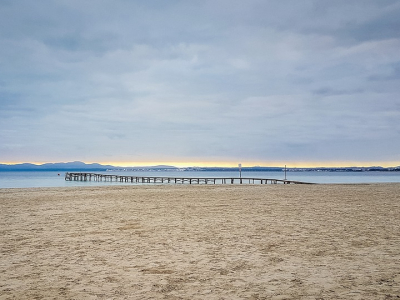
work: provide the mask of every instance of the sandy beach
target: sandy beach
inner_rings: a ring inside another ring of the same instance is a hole
[[[202,185],[134,186],[128,184],[123,186],[14,189],[0,189],[0,299],[400,299],[400,184],[320,185]]]

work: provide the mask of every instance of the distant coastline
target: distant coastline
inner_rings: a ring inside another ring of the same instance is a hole
[[[107,165],[103,165],[96,163],[88,164],[78,161],[62,163],[48,163],[40,165],[37,165],[29,163],[15,164],[10,165],[6,164],[0,164],[0,171],[91,171],[95,172],[104,171],[210,171],[238,171],[238,167],[187,167],[183,168],[165,165],[129,167]],[[400,166],[390,167],[371,166],[369,167],[324,167],[302,168],[287,168],[287,172],[301,172],[305,171],[328,172],[400,172]],[[265,171],[269,172],[274,171],[280,172],[284,170],[284,167],[270,167],[255,166],[251,167],[243,167],[240,169],[244,172],[248,171],[255,172],[261,172]]]

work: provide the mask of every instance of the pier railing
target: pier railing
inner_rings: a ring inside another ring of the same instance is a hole
[[[141,184],[145,183],[178,184],[269,184],[311,184],[311,183],[289,180],[262,178],[249,178],[227,177],[177,177],[151,176],[143,176],[121,175],[110,174],[84,173],[73,173],[67,172],[65,175],[65,181],[93,181],[116,182],[136,183]]]

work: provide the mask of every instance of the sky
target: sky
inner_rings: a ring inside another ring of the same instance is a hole
[[[201,166],[223,165],[264,166],[400,166],[400,1],[396,0],[313,0],[248,0],[244,1],[234,0],[150,0],[146,1],[110,0],[89,1],[85,0],[0,0],[0,163],[37,163],[77,161],[107,163],[127,166],[161,164]]]

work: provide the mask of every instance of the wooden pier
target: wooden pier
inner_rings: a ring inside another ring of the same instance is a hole
[[[241,178],[235,177],[223,178],[219,177],[209,178],[197,177],[193,178],[189,177],[172,177],[150,176],[140,176],[122,175],[108,174],[86,173],[73,173],[67,172],[65,175],[65,181],[87,181],[122,182],[143,184],[145,183],[178,184],[269,184],[312,184],[310,183],[297,181],[276,179],[256,178]]]

